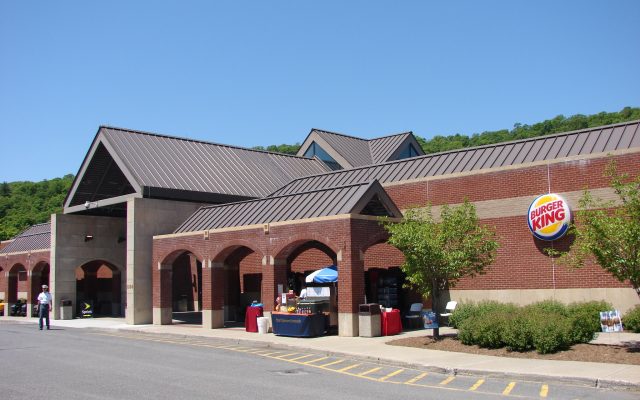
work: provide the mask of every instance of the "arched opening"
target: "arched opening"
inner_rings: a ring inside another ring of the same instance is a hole
[[[42,285],[50,286],[50,268],[49,263],[42,261],[37,263],[34,267],[32,271],[31,282],[32,304],[37,304],[37,298],[42,289]]]
[[[322,283],[314,282],[306,282],[306,277],[315,271],[333,265],[337,266],[337,254],[330,246],[317,240],[310,239],[297,241],[282,249],[277,256],[274,268],[276,288],[276,295],[285,292],[293,291],[296,296],[300,296],[302,290],[306,288],[307,298],[301,299],[303,308],[313,309],[323,312],[327,315],[326,326],[328,333],[338,333],[338,301],[337,297],[339,281]],[[282,311],[286,311],[286,306],[282,305]]]
[[[201,324],[202,320],[201,314],[202,308],[202,263],[192,252],[184,252],[176,257],[172,264],[171,293],[172,315],[172,320],[178,323]]]
[[[108,262],[101,260],[93,260],[77,268],[75,272],[76,278],[76,314],[81,317],[83,316],[104,317],[123,317],[123,307],[121,285],[122,276],[120,270],[114,265]]]
[[[429,304],[424,303],[422,297],[419,293],[409,288],[405,287],[405,276],[400,267],[404,261],[404,256],[402,252],[384,241],[379,241],[366,249],[364,253],[364,277],[366,302],[371,303],[377,303],[387,308],[399,309],[404,316],[412,303],[422,303],[428,308]]]
[[[223,289],[223,301],[224,327],[230,327],[237,326],[244,323],[246,307],[254,301],[262,304],[262,259],[261,255],[249,247],[243,246],[238,246],[227,250],[224,254],[228,253],[223,262],[222,289],[218,283],[214,283],[214,291]]]
[[[16,264],[9,269],[8,280],[8,301],[9,315],[14,316],[26,316],[28,291],[27,269],[21,264]]]

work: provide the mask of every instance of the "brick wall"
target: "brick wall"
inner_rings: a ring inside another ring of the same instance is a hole
[[[401,209],[416,205],[458,204],[467,199],[473,202],[502,201],[505,208],[503,217],[500,209],[490,216],[481,217],[481,223],[495,227],[500,245],[495,263],[482,275],[461,280],[455,289],[475,290],[605,288],[623,288],[629,286],[619,282],[596,265],[588,265],[580,269],[571,269],[558,264],[544,253],[544,248],[552,244],[534,239],[527,226],[526,213],[531,197],[549,192],[579,194],[587,185],[590,189],[607,188],[609,180],[602,175],[609,159],[604,157],[517,168],[390,185],[384,188]],[[260,228],[235,231],[212,232],[208,241],[200,234],[154,240],[154,259],[156,264],[177,249],[189,249],[200,258],[223,262],[241,245],[251,250],[251,255],[240,262],[241,274],[262,273],[262,300],[266,303],[275,299],[278,284],[286,284],[287,270],[302,272],[320,265],[331,264],[334,252],[337,258],[340,278],[339,291],[339,312],[357,312],[357,307],[364,299],[364,271],[371,268],[384,268],[401,265],[402,253],[383,243],[386,234],[376,221],[356,219],[334,219],[272,226],[268,235]],[[621,172],[637,174],[640,169],[640,152],[615,157]],[[299,249],[311,241],[321,242],[326,248]],[[214,277],[211,286],[215,297],[220,288]],[[566,238],[552,243],[556,246],[569,246]],[[261,265],[262,256],[276,264]],[[158,295],[154,289],[154,305]]]

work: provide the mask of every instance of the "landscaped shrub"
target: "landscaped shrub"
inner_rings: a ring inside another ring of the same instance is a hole
[[[452,314],[449,318],[449,326],[455,328],[459,328],[462,323],[463,322],[472,316],[476,314],[477,309],[477,305],[474,303],[459,303],[456,307]]]
[[[570,336],[571,325],[568,318],[561,314],[557,313],[552,313],[544,315],[532,315],[533,327],[533,345],[536,351],[541,354],[551,353],[566,349],[571,345]]]
[[[640,305],[634,307],[634,308],[627,312],[622,316],[622,320],[625,330],[631,331],[636,333],[640,333]]]
[[[472,345],[477,345],[486,348],[499,348],[504,346],[503,338],[504,336],[503,331],[508,322],[512,314],[499,310],[486,312],[481,315],[470,317],[463,322],[459,331],[459,337],[463,344]]]
[[[586,343],[592,340],[595,333],[600,331],[599,312],[613,308],[610,304],[600,301],[581,303],[574,303],[568,306],[556,301],[543,301],[522,307],[490,301],[485,301],[477,304],[469,303],[460,305],[453,315],[461,342],[466,345],[477,345],[481,347],[494,348],[505,346],[509,351],[529,351],[534,349],[540,353],[550,353],[566,349],[571,345],[577,343]],[[622,318],[627,326],[640,326],[640,306]]]
[[[563,315],[567,316],[567,308],[564,304],[554,300],[546,300],[530,304],[524,307],[525,312],[533,314],[541,314],[554,313]]]
[[[508,350],[522,352],[533,350],[533,325],[531,316],[520,309],[507,323],[503,331],[503,342]]]
[[[458,305],[449,319],[449,326],[460,329],[462,324],[471,317],[480,317],[490,313],[498,311],[507,312],[513,312],[518,309],[514,304],[508,303],[501,303],[494,301],[482,301],[478,303],[462,303]]]
[[[604,301],[592,301],[584,303],[572,303],[567,308],[567,313],[570,319],[571,329],[570,338],[572,343],[587,343],[593,339],[596,332],[600,332],[600,317],[599,312],[614,309],[610,304]]]

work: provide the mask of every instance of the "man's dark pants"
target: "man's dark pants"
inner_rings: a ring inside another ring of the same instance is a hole
[[[49,306],[47,305],[39,305],[39,327],[41,331],[43,328],[43,318],[46,319],[46,324],[48,330],[50,326],[49,313]]]

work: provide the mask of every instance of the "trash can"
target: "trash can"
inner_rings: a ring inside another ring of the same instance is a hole
[[[381,312],[380,305],[375,303],[371,303],[367,304],[363,304],[359,305],[359,337],[376,337],[381,336]]]
[[[268,330],[269,318],[265,317],[258,317],[257,319],[258,333],[261,334],[267,334]]]
[[[69,320],[73,319],[73,312],[72,301],[70,300],[61,300],[60,311],[60,319],[65,320]]]

